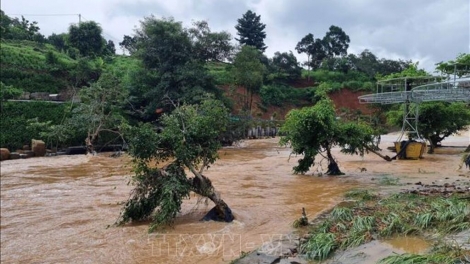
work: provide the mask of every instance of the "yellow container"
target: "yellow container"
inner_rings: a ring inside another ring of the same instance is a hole
[[[417,159],[422,158],[425,152],[427,147],[425,142],[412,142],[407,145],[406,150],[406,159]],[[399,153],[401,149],[401,142],[395,142],[395,146],[397,153]],[[396,158],[400,159],[400,156]]]

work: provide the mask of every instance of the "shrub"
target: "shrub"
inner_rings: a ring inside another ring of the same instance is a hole
[[[286,95],[283,92],[284,89],[285,91],[285,87],[281,86],[274,85],[271,85],[267,86],[263,86],[260,91],[260,96],[262,100],[263,104],[267,105],[282,106],[286,99]]]
[[[13,150],[20,148],[24,145],[30,143],[33,138],[39,139],[39,131],[36,131],[28,127],[28,120],[36,118],[41,122],[51,121],[51,125],[60,124],[64,118],[70,112],[71,104],[60,104],[41,102],[33,102],[3,102],[0,114],[1,121],[0,146]],[[68,144],[81,144],[86,135],[82,135],[70,140]]]

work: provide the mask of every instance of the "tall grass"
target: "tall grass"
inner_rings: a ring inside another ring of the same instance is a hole
[[[307,243],[302,245],[301,250],[306,253],[307,257],[312,259],[323,260],[329,257],[330,254],[337,248],[336,239],[335,235],[331,233],[319,233],[312,236]]]
[[[347,198],[352,198],[356,200],[352,206],[346,207],[336,207],[327,215],[325,220],[316,224],[312,229],[312,236],[301,248],[303,253],[310,258],[319,260],[329,255],[332,251],[357,246],[378,238],[385,238],[397,235],[422,235],[429,232],[441,234],[446,234],[470,229],[470,204],[464,199],[457,197],[444,198],[440,197],[429,197],[410,194],[400,194],[392,195],[386,198],[381,198],[372,194],[368,191],[355,190],[346,194]],[[423,256],[408,254],[397,256],[391,256],[382,263],[445,263],[447,262],[431,262],[437,260],[448,260],[438,255]],[[334,237],[335,241],[331,242]]]

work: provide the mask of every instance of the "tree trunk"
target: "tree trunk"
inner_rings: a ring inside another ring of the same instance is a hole
[[[96,152],[94,149],[93,142],[95,141],[99,134],[101,126],[101,123],[96,130],[92,132],[88,131],[87,136],[87,137],[85,140],[87,151],[87,153],[92,154],[94,155]]]
[[[330,149],[325,150],[327,151],[328,164],[328,168],[327,175],[343,175],[345,174],[341,172],[337,163],[331,153]]]
[[[433,142],[431,140],[430,142],[430,146],[427,152],[427,154],[434,154],[435,146]]]
[[[202,196],[209,198],[215,205],[202,219],[203,221],[207,221],[214,220],[212,221],[231,222],[234,220],[234,217],[231,210],[227,204],[222,200],[220,196],[215,190],[209,178],[199,174],[202,177],[196,176],[193,180],[193,191]]]
[[[310,55],[308,55],[307,66],[308,70],[307,68],[307,81],[310,82]]]
[[[370,153],[371,152],[377,155],[387,161],[392,161],[392,157],[391,159],[388,155],[385,155],[385,156],[381,154],[375,150],[367,146],[364,146],[366,150],[367,149]]]
[[[217,195],[215,191],[208,197],[212,201],[214,202],[215,206],[204,216],[202,220],[204,221],[208,221],[212,220],[215,221],[228,222],[232,222],[234,219],[234,217],[231,210],[227,204]]]
[[[439,137],[436,138],[432,136],[426,139],[428,140],[430,144],[429,144],[430,146],[427,152],[429,154],[434,154],[434,152],[438,142],[440,141],[438,139]]]
[[[190,170],[195,176],[192,180],[192,191],[204,197],[206,197],[213,201],[215,205],[202,219],[204,221],[208,221],[212,220],[215,221],[232,222],[234,219],[232,212],[228,205],[222,200],[220,196],[215,190],[209,178],[206,177],[199,172],[192,166],[188,164],[187,166]]]
[[[94,149],[93,143],[94,139],[95,138],[91,135],[89,133],[85,140],[87,152],[89,154],[93,154],[95,152]]]
[[[253,95],[253,91],[252,89],[250,95],[250,99],[249,106],[250,116],[252,116],[252,109]]]

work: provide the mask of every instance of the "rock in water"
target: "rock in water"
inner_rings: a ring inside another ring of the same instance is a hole
[[[224,215],[221,215],[217,207],[213,207],[203,218],[202,221],[211,221],[228,222],[232,222],[234,219],[234,217],[231,210],[227,205],[224,209],[225,211]]]
[[[6,160],[10,158],[10,151],[6,148],[0,148],[0,160]]]
[[[32,148],[33,153],[34,151],[34,156],[39,157],[45,156],[46,152],[46,147],[44,141],[40,140],[37,140],[33,139],[31,144]]]
[[[10,155],[10,159],[19,159],[20,158],[20,154],[17,152],[11,152]]]

